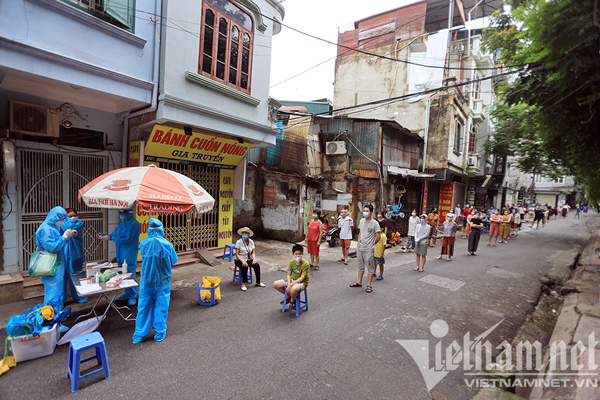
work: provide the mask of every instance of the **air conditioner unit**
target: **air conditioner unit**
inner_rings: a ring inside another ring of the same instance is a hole
[[[13,101],[10,101],[9,111],[10,113],[10,131],[13,132],[36,136],[50,137],[59,138],[59,111],[55,109]]]
[[[333,155],[346,154],[347,152],[346,147],[346,143],[343,141],[333,141],[331,142],[327,142],[326,145],[326,154],[329,155]]]
[[[472,156],[469,156],[467,160],[468,167],[469,166],[475,166],[477,161],[476,157]]]

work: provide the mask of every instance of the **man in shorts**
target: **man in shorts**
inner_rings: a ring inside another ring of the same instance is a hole
[[[357,249],[358,271],[358,280],[350,285],[350,287],[362,287],[362,281],[366,266],[368,273],[368,281],[366,291],[368,293],[372,293],[372,281],[374,274],[374,246],[380,241],[381,231],[378,221],[372,218],[373,206],[368,203],[363,209],[363,217],[360,221],[359,226],[359,232]]]
[[[340,218],[338,222],[338,226],[340,229],[340,246],[342,249],[342,253],[343,257],[337,261],[344,262],[344,265],[348,265],[349,250],[353,234],[354,227],[352,218],[349,215],[349,211],[347,206],[345,206],[341,213]]]

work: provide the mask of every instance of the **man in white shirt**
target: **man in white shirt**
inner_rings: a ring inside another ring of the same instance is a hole
[[[343,258],[337,261],[344,262],[344,265],[348,265],[349,250],[351,242],[353,235],[353,229],[354,227],[352,218],[349,215],[349,211],[347,205],[342,211],[338,222],[338,226],[340,229],[340,247],[342,248],[342,252]]]

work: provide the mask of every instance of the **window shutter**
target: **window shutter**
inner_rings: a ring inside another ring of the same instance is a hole
[[[104,9],[106,13],[116,20],[124,25],[128,28],[133,31],[134,24],[135,18],[135,0],[104,0]]]

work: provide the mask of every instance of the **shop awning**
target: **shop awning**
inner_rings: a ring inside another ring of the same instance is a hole
[[[418,170],[414,170],[396,167],[394,166],[388,166],[388,173],[395,175],[399,175],[404,177],[425,178],[431,178],[435,177],[435,174],[431,174],[419,172]]]
[[[481,186],[482,187],[486,188],[492,183],[493,179],[492,175],[487,175],[484,181]]]

